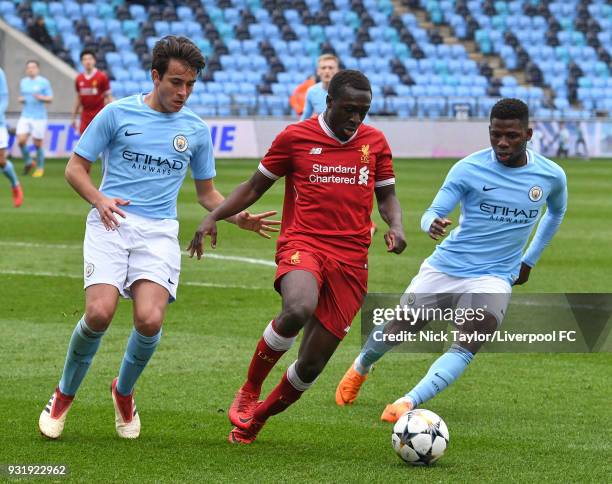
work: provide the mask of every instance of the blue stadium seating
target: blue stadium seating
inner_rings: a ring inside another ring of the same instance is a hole
[[[169,33],[190,36],[210,61],[203,84],[190,104],[200,113],[229,114],[243,114],[288,115],[288,94],[315,69],[316,56],[329,51],[338,54],[345,67],[360,69],[370,77],[375,95],[371,113],[438,118],[453,115],[453,105],[468,105],[472,114],[483,117],[499,95],[518,96],[527,101],[536,115],[583,117],[596,109],[607,109],[611,102],[612,8],[605,0],[555,0],[543,3],[529,0],[496,1],[410,0],[410,5],[423,10],[435,28],[424,28],[413,12],[399,14],[390,0],[281,0],[178,0],[142,5],[120,0],[87,2],[82,0],[34,1],[26,9],[13,0],[0,0],[0,16],[10,25],[25,32],[32,16],[44,16],[49,30],[65,53],[62,58],[77,65],[79,52],[85,45],[99,49],[101,67],[109,71],[117,97],[150,86],[148,72],[152,47],[160,37]],[[474,40],[481,53],[498,56],[511,75],[496,79],[491,68],[472,60],[461,41]],[[438,38],[435,25],[448,24],[457,40]],[[516,71],[522,72],[530,86],[518,85]],[[228,106],[203,95],[220,95]],[[552,90],[552,98],[546,98],[544,87]],[[253,95],[253,103],[245,100]]]

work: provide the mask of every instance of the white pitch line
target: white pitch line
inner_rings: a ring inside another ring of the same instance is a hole
[[[0,241],[0,246],[32,248],[53,249],[82,250],[82,245],[71,244],[73,245],[65,244],[51,244],[5,241]],[[207,251],[204,256],[204,258],[223,260],[246,263],[248,264],[261,265],[269,267],[276,267],[275,262],[267,260],[247,257],[222,255],[213,253]]]
[[[6,270],[0,269],[0,274],[7,275],[21,275],[26,276],[49,277],[60,278],[79,279],[83,279],[82,275],[62,273],[56,273],[40,271],[32,271]],[[251,286],[240,285],[224,284],[201,282],[181,282],[180,285],[199,287],[204,287],[228,289],[262,290],[266,290],[270,289],[269,287]]]

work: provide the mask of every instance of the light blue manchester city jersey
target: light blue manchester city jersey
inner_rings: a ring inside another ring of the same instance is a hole
[[[100,190],[106,196],[130,200],[130,204],[121,209],[143,216],[156,219],[176,218],[176,202],[179,189],[190,166],[193,179],[204,180],[215,177],[215,167],[210,129],[194,112],[184,106],[178,113],[162,113],[154,110],[145,104],[142,93],[109,104],[97,115],[85,131],[74,152],[93,163],[102,152],[103,168],[103,177]]]
[[[324,89],[322,83],[320,82],[308,88],[306,95],[304,110],[301,117],[301,120],[305,120],[311,118],[315,114],[321,114],[326,110],[327,106],[326,102],[328,91]]]
[[[6,123],[5,114],[8,105],[9,97],[8,88],[6,78],[4,71],[0,67],[0,127],[4,127]]]
[[[472,154],[454,165],[429,208],[422,217],[421,228],[427,233],[435,217],[446,217],[460,202],[461,208],[459,224],[435,250],[427,260],[437,270],[458,277],[474,277],[489,275],[500,277],[512,284],[519,274],[521,260],[533,268],[543,250],[556,232],[564,216],[567,202],[566,176],[562,169],[554,162],[530,150],[527,151],[528,164],[517,168],[509,168],[498,162],[493,150],[489,148]],[[531,233],[546,205],[547,209],[537,228],[535,236],[526,252],[522,254]]]
[[[34,78],[26,77],[20,81],[20,95],[24,97],[25,99],[21,115],[26,118],[35,119],[46,119],[47,115],[46,106],[44,102],[35,98],[34,95],[52,96],[53,94],[49,81],[40,75]]]

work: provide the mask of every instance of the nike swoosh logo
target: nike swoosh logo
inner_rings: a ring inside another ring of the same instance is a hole
[[[172,285],[175,285],[175,283],[168,278],[167,282]]]
[[[125,134],[126,137],[137,135],[143,134],[140,132],[133,132],[131,133],[126,130],[124,134]]]
[[[500,187],[489,187],[483,186],[483,191],[489,191],[494,190]]]

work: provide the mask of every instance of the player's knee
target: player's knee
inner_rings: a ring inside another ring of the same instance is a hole
[[[90,328],[95,331],[105,331],[111,322],[114,314],[115,306],[107,304],[103,301],[94,301],[87,304],[85,319]]]
[[[153,336],[159,332],[162,326],[164,313],[162,309],[152,308],[146,311],[141,311],[137,314],[135,316],[134,324],[137,331],[144,336]]]
[[[298,325],[302,327],[308,322],[315,309],[308,304],[301,302],[295,302],[297,303],[286,304],[278,318],[292,325]]]

